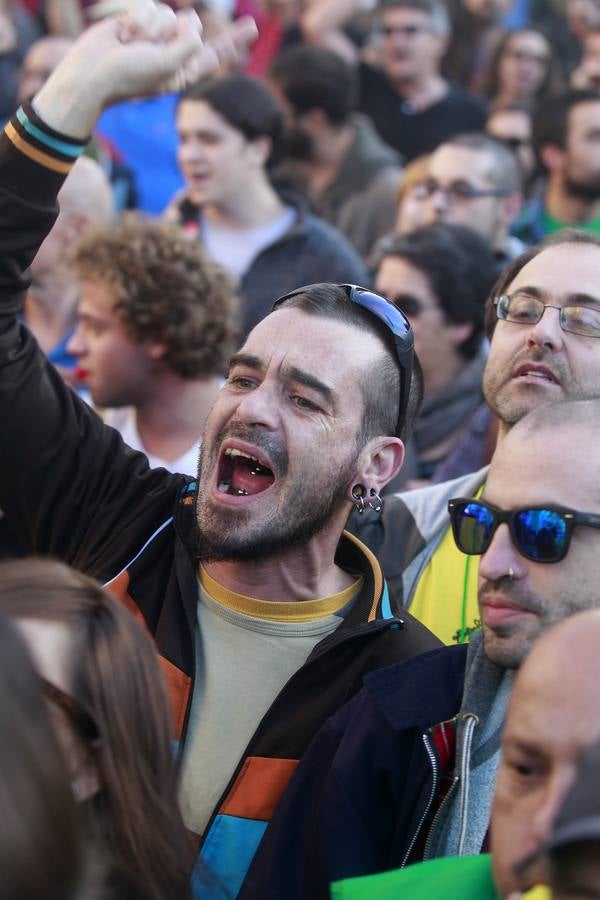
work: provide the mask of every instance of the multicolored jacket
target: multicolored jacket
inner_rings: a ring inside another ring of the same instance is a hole
[[[197,605],[195,510],[196,484],[187,477],[149,468],[145,456],[126,447],[117,432],[105,426],[97,415],[66,386],[18,318],[29,282],[26,270],[55,219],[57,192],[83,146],[79,142],[50,130],[27,104],[8,124],[0,142],[0,507],[24,544],[34,553],[56,557],[104,582],[145,622],[155,639],[170,690],[177,733],[184,742],[196,666],[194,637]],[[236,897],[268,822],[303,753],[321,724],[359,690],[365,673],[439,645],[436,638],[392,602],[375,557],[359,540],[346,533],[340,540],[336,561],[350,572],[364,577],[363,587],[349,614],[335,632],[319,642],[306,662],[284,686],[256,730],[200,841],[200,862],[194,875],[194,888],[205,897]]]

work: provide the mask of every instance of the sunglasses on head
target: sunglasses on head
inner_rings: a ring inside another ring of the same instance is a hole
[[[343,289],[348,299],[365,309],[386,326],[393,338],[397,361],[400,371],[400,392],[399,407],[395,435],[401,436],[409,397],[414,351],[413,333],[406,315],[390,301],[381,295],[359,286],[351,284],[335,284],[331,286]],[[310,296],[312,287],[322,287],[322,285],[309,285],[297,289],[278,298],[273,302],[272,311],[276,310],[293,297],[305,294]]]
[[[600,528],[600,514],[578,512],[560,506],[550,505],[527,507],[506,511],[479,500],[463,498],[449,500],[448,506],[455,543],[464,554],[481,555],[487,551],[499,525],[507,523],[514,546],[523,557],[537,563],[553,563],[562,560],[567,554],[574,527],[579,525]]]

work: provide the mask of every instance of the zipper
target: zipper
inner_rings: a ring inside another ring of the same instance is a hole
[[[480,719],[474,714],[468,713],[464,715],[466,732],[462,747],[459,774],[455,775],[451,786],[436,813],[430,827],[424,850],[423,860],[430,859],[432,839],[443,813],[453,797],[460,781],[461,783],[461,797],[459,821],[459,835],[458,848],[455,855],[461,855],[464,848],[466,818],[465,816],[469,793],[468,780],[468,767],[474,730]]]
[[[474,731],[479,723],[479,719],[477,715],[470,713],[464,714],[464,727],[463,750],[460,766],[460,779],[461,783],[460,796],[459,837],[457,848],[456,855],[461,857],[464,853],[464,846],[466,838],[466,832],[470,782],[468,775]]]
[[[437,788],[439,772],[437,756],[432,744],[429,733],[422,733],[422,740],[431,764],[432,772],[432,784],[429,798],[418,825],[408,847],[401,864],[400,868],[405,867],[408,859],[435,798]]]
[[[443,812],[453,795],[459,780],[458,776],[455,776],[452,783],[447,793],[439,807],[432,821],[425,844],[423,856],[423,861],[430,859],[432,836],[437,826]]]

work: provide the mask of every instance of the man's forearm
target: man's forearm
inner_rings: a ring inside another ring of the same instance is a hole
[[[355,16],[370,9],[375,5],[368,0],[309,0],[301,17],[301,27],[306,40],[318,46],[325,46],[349,59],[349,53],[356,59],[358,55],[356,50],[343,32],[345,25]]]

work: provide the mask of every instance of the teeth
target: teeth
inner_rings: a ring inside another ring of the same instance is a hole
[[[260,466],[260,461],[255,457],[251,455],[241,451],[235,448],[227,448],[225,452],[225,456],[236,457],[241,457],[249,459],[259,464]]]
[[[230,483],[225,481],[222,481],[218,486],[218,491],[222,493],[229,493]]]
[[[548,375],[545,374],[537,371],[527,371],[522,373],[523,376],[529,376],[541,378],[548,380],[551,380]]]

